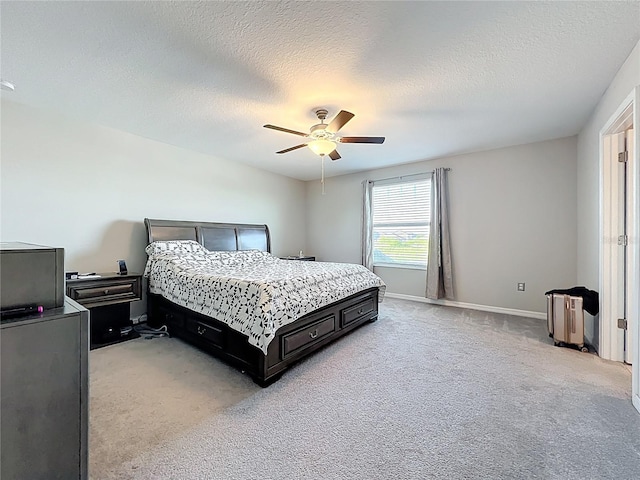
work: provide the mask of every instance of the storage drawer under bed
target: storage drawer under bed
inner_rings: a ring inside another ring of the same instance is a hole
[[[187,331],[198,336],[212,345],[220,348],[224,348],[224,333],[222,329],[197,320],[192,318],[187,318],[185,323]]]
[[[341,329],[348,325],[371,313],[374,309],[374,301],[376,300],[370,297],[356,304],[341,311]]]
[[[304,348],[314,344],[335,331],[336,329],[335,315],[332,314],[293,332],[283,335],[281,339],[281,350],[283,359],[295,353]]]

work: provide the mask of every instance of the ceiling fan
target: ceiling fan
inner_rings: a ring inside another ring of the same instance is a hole
[[[354,117],[354,114],[344,110],[340,111],[328,125],[324,123],[328,113],[327,109],[317,109],[315,112],[321,123],[312,126],[309,133],[305,133],[268,124],[263,127],[301,136],[309,140],[307,142],[276,152],[278,154],[282,154],[307,146],[315,153],[323,157],[327,155],[333,160],[337,160],[341,158],[336,149],[338,143],[358,143],[381,144],[385,141],[385,137],[340,136],[337,133],[342,127]]]

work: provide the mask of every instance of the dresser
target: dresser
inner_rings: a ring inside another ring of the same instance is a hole
[[[4,480],[47,480],[88,479],[88,353],[89,313],[84,307],[65,297],[64,306],[47,310],[42,313],[11,319],[2,318],[0,325],[0,377],[1,381],[0,478]]]

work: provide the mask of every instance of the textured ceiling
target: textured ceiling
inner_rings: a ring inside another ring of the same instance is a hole
[[[261,128],[268,123],[306,132],[315,121],[314,107],[328,107],[330,118],[342,108],[357,114],[339,133],[346,135],[387,136],[384,145],[339,145],[342,159],[327,166],[327,174],[332,175],[577,134],[640,36],[640,1],[629,2],[320,2],[5,2],[1,2],[1,77],[16,84],[16,92],[2,92],[5,99],[58,111],[72,117],[305,180],[320,177],[319,158],[306,148],[282,155],[273,152],[301,143],[300,137]]]

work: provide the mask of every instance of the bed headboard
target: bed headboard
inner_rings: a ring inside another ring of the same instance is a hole
[[[215,251],[254,250],[271,251],[270,234],[267,225],[241,224],[205,222],[160,220],[145,218],[144,222],[148,233],[148,242],[167,240],[195,240],[209,250]]]

